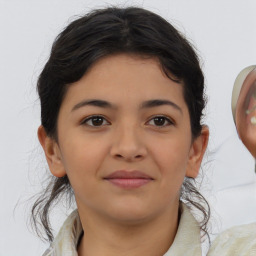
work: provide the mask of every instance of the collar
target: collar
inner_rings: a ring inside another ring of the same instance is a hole
[[[201,247],[200,232],[200,228],[198,223],[193,216],[187,206],[183,203],[181,203],[181,215],[179,224],[177,232],[174,240],[173,243],[169,249],[163,256],[201,256],[202,254]]]
[[[177,232],[173,243],[167,252],[162,256],[201,256],[200,228],[197,222],[185,204],[181,202],[181,215],[179,224]],[[75,210],[69,216],[64,223],[57,236],[54,240],[50,247],[42,256],[78,256],[76,248],[79,241],[81,235],[83,231],[78,212],[79,211]]]

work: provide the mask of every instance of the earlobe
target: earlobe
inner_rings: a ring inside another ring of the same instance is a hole
[[[189,156],[189,159],[187,167],[186,175],[187,177],[196,178],[198,175],[203,157],[207,147],[209,138],[209,129],[207,126],[203,126],[201,133],[197,138],[195,138],[192,144]]]
[[[43,126],[41,124],[38,129],[38,138],[41,145],[44,151],[47,162],[50,170],[53,175],[57,177],[62,177],[66,175],[65,169],[62,162],[60,151],[59,147],[56,141],[52,138],[48,136],[47,135],[45,130]]]

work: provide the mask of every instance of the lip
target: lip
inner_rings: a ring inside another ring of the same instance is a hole
[[[152,181],[153,181],[153,178],[146,174],[140,171],[135,170],[131,171],[122,170],[118,170],[103,178],[112,184],[119,187],[123,188],[128,189],[138,188],[147,184]]]

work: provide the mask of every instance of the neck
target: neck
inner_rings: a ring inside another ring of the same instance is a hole
[[[92,256],[90,255],[98,256],[102,255],[107,256],[125,256],[129,255],[138,256],[145,255],[150,256],[163,255],[169,248],[173,242],[178,228],[178,205],[175,211],[172,207],[160,215],[151,219],[133,224],[129,223],[114,222],[103,218],[94,213],[93,215],[90,212],[79,209],[80,216],[85,235],[82,238],[78,247],[78,256]]]

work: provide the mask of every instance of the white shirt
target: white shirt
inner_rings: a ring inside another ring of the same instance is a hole
[[[175,238],[172,245],[168,250],[163,256],[201,256],[200,228],[197,222],[186,206],[182,203],[182,211],[178,228]],[[82,232],[83,232],[82,227],[79,216],[77,210],[74,210],[64,223],[57,236],[54,240],[50,247],[42,256],[77,256],[77,245]]]
[[[219,235],[217,237],[214,241],[207,255],[208,256],[256,256],[256,223],[252,223],[250,224],[233,227],[225,231]]]

